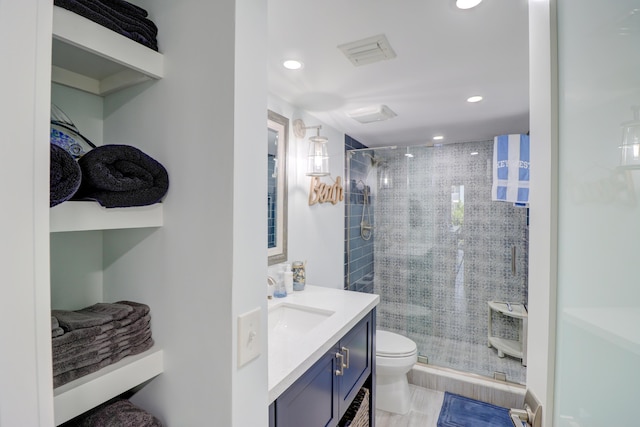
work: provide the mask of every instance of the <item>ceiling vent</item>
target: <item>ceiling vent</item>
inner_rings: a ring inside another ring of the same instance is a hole
[[[373,63],[384,60],[395,58],[396,54],[391,47],[384,33],[379,35],[356,41],[340,45],[338,47],[356,67],[357,66]]]
[[[387,120],[393,118],[398,115],[390,109],[385,105],[380,105],[378,106],[375,106],[360,108],[346,113],[351,118],[363,124]]]

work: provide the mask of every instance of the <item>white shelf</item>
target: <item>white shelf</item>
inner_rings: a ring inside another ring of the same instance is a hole
[[[502,357],[506,354],[514,357],[522,359],[523,357],[523,353],[522,344],[519,342],[514,340],[510,340],[493,336],[492,335],[489,339],[490,345],[496,348],[500,357]]]
[[[509,310],[509,306],[504,302],[489,301],[488,303],[490,308],[495,311],[499,312],[507,316],[520,319],[528,317],[527,311],[522,304],[518,303],[510,303],[511,310]]]
[[[70,11],[54,5],[53,24],[52,80],[57,83],[102,96],[151,79],[159,79],[163,77],[164,59],[163,55],[126,37]]]
[[[116,229],[158,227],[163,226],[163,207],[162,203],[145,206],[121,208],[104,208],[98,202],[88,201],[67,201],[50,208],[50,232],[63,232]]]
[[[488,346],[496,348],[499,356],[504,358],[505,354],[522,359],[522,365],[526,367],[527,363],[528,317],[528,313],[523,304],[517,303],[510,303],[495,301],[488,301]],[[494,312],[520,320],[519,331],[519,341],[501,338],[493,335],[492,320]]]
[[[155,346],[140,354],[126,357],[114,364],[54,389],[54,401],[55,425],[59,425],[73,418],[130,389],[139,385],[163,372],[163,351]]]

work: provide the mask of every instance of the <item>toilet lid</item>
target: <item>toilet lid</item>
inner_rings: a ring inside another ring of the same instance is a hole
[[[408,338],[392,332],[377,330],[376,333],[376,354],[380,356],[389,357],[402,357],[409,356],[416,353],[417,349],[416,343]]]

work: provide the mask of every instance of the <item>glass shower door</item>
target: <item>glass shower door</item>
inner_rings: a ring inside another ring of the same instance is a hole
[[[638,140],[624,138],[623,130],[634,117],[632,108],[640,103],[640,14],[640,2],[633,0],[568,0],[558,2],[559,133],[558,316],[554,426],[614,426],[637,425],[638,385],[640,381],[640,337],[637,330],[640,319],[640,289],[637,269],[640,250],[640,204],[640,169],[627,157],[640,154]]]

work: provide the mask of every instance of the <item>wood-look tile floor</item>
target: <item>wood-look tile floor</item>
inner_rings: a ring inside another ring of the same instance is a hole
[[[394,414],[384,411],[376,410],[376,427],[437,427],[437,423],[439,415],[444,398],[444,392],[435,391],[410,384],[411,396],[411,410],[405,415]]]

